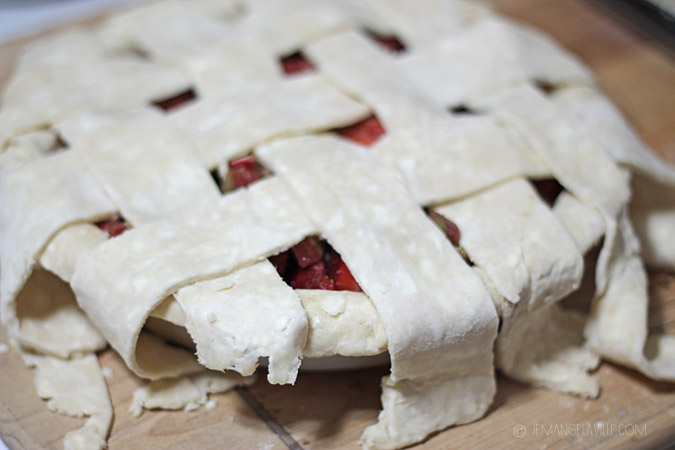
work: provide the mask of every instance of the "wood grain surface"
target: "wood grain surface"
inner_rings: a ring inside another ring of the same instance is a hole
[[[192,449],[238,448],[245,449],[324,449],[355,448],[363,429],[376,421],[380,406],[379,380],[388,370],[382,369],[336,373],[301,373],[295,386],[270,386],[263,373],[253,387],[215,396],[219,403],[215,410],[202,409],[194,412],[147,412],[139,419],[133,419],[128,411],[134,389],[145,383],[131,375],[114,351],[108,350],[99,355],[102,365],[112,369],[114,376],[108,383],[115,408],[115,419],[109,442],[111,450],[169,448]],[[585,400],[523,385],[499,375],[497,396],[486,417],[482,421],[437,433],[416,449],[478,448],[664,448],[675,443],[675,384],[654,382],[634,371],[604,362],[598,372],[603,392],[598,400]],[[595,73],[601,87],[631,121],[647,143],[669,161],[675,162],[675,61],[655,45],[584,0],[491,0],[495,7],[506,14],[541,28],[582,59]],[[80,427],[85,421],[51,413],[35,393],[32,382],[33,373],[25,368],[16,354],[0,355],[0,435],[9,448],[62,448],[61,440],[67,431]],[[675,273],[651,272],[650,328],[675,334]],[[0,86],[7,78],[18,50],[25,41],[0,46]],[[0,330],[0,342],[8,342],[5,333]]]

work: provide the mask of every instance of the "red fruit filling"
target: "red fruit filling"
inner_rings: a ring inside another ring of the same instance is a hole
[[[455,246],[459,246],[460,238],[461,237],[459,229],[457,225],[452,221],[431,209],[429,209],[428,212],[429,217],[433,220],[436,225],[444,232],[446,236],[451,242]]]
[[[531,182],[542,198],[544,200],[550,205],[552,205],[560,194],[565,189],[554,177],[549,179],[535,180],[531,180]]]
[[[335,282],[335,290],[346,290],[358,292],[362,292],[358,283],[354,278],[349,269],[342,259],[340,255],[331,248],[327,255],[327,273]]]
[[[290,75],[306,72],[310,72],[315,70],[311,62],[300,52],[295,53],[281,59],[282,68],[285,74]]]
[[[287,271],[289,266],[289,262],[290,251],[286,251],[276,255],[272,256],[268,258],[269,260],[274,266],[279,274],[282,278]]]
[[[289,250],[269,258],[282,278],[295,289],[351,290],[350,291],[360,292],[361,288],[340,256],[329,244],[314,237],[308,237]]]
[[[262,178],[266,175],[264,168],[258,163],[256,157],[251,154],[243,157],[231,160],[228,164],[228,172],[226,178],[220,185],[221,191],[228,192],[248,185]]]
[[[385,134],[385,130],[381,123],[376,116],[372,115],[357,123],[342,128],[334,129],[338,134],[357,143],[367,146],[374,144],[381,136]]]
[[[295,289],[312,289],[335,290],[335,282],[327,275],[324,261],[321,260],[304,269],[298,270],[291,279],[289,284]]]
[[[305,268],[322,260],[324,255],[324,248],[320,241],[315,237],[307,237],[294,246],[291,250],[296,261],[301,268]]]
[[[168,112],[179,107],[196,99],[196,92],[192,89],[188,90],[171,97],[164,99],[152,102],[153,105],[160,108],[166,112]]]
[[[398,40],[398,38],[392,35],[378,35],[373,33],[373,37],[378,44],[387,50],[393,52],[397,53],[405,51],[405,47],[402,42]]]
[[[113,218],[101,221],[95,223],[96,226],[102,230],[107,232],[110,238],[115,237],[125,232],[129,228],[126,222],[123,218],[119,217]]]

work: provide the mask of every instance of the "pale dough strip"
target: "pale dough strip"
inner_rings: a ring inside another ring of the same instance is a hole
[[[604,244],[596,268],[596,291],[585,332],[589,347],[603,357],[636,368],[652,378],[675,380],[675,340],[665,335],[647,336],[647,275],[639,255],[639,245],[627,213],[627,205],[630,193],[628,173],[613,162],[601,143],[597,140],[571,116],[530,87],[522,85],[482,100],[480,104],[501,120],[518,130],[549,164],[553,173],[563,186],[582,202],[597,209],[603,217],[605,228]]]
[[[179,68],[155,62],[149,62],[130,55],[107,55],[93,33],[82,30],[66,32],[56,38],[50,37],[35,43],[29,52],[22,58],[19,68],[8,82],[4,93],[0,115],[0,151],[10,137],[43,127],[51,126],[86,112],[98,112],[115,111],[146,105],[153,101],[169,97],[187,89],[191,82],[186,72]],[[103,80],[106,89],[100,89]]]
[[[291,186],[315,225],[341,255],[364,291],[374,303],[386,331],[392,363],[391,375],[383,381],[383,410],[378,424],[367,429],[362,440],[365,448],[389,448],[412,444],[424,438],[429,433],[454,424],[470,422],[482,416],[490,403],[495,389],[492,364],[492,345],[496,333],[497,317],[489,295],[479,278],[462,260],[445,237],[425,215],[396,177],[368,150],[325,136],[283,140],[258,148],[256,154]],[[386,275],[379,268],[387,266]]]
[[[502,322],[495,349],[497,367],[508,375],[524,381],[594,398],[599,392],[598,381],[585,373],[597,365],[598,358],[583,346],[582,321],[575,321],[552,304],[578,288],[583,270],[583,260],[574,240],[526,180],[514,179],[465,199],[436,208],[437,212],[452,220],[458,225],[461,235],[460,245],[465,249],[469,257],[487,276],[497,296],[503,296],[506,301],[496,299],[500,304]],[[552,327],[550,332],[545,330],[552,319],[571,326]]]
[[[175,129],[166,117],[159,112],[147,107],[113,114],[99,115],[90,114],[81,116],[59,126],[61,133],[71,145],[71,151],[82,152],[82,156],[123,215],[132,225],[139,225],[201,203],[205,204],[217,202],[220,194],[206,167],[200,164],[194,150],[187,139]]]
[[[138,356],[136,342],[147,316],[165,298],[182,287],[201,280],[216,278],[289,247],[315,230],[301,210],[297,208],[291,194],[280,180],[272,178],[222,198],[215,203],[178,213],[163,220],[147,223],[106,242],[85,255],[79,262],[72,280],[72,285],[82,307],[99,326],[109,342],[122,356],[132,370],[141,376],[154,379],[190,372],[199,367],[193,357],[187,351],[183,357],[169,354],[159,356],[138,344]],[[142,339],[153,344],[153,340],[148,336]],[[145,362],[141,356],[153,358]],[[278,208],[279,203],[285,204],[284,208]]]
[[[387,337],[374,305],[364,293],[345,291],[313,290],[298,289],[294,292],[300,299],[307,314],[308,325],[307,340],[302,351],[303,357],[321,357],[339,355],[350,357],[376,355],[387,351]],[[181,327],[186,327],[186,314],[174,298],[170,297],[152,311],[151,317],[158,318]],[[213,281],[214,284],[226,282],[227,276]],[[233,283],[223,284],[224,287],[231,286],[228,290],[232,289]],[[234,277],[245,269],[233,273]],[[186,291],[187,287],[178,292]]]
[[[241,155],[263,141],[282,135],[294,135],[325,130],[354,123],[368,114],[367,108],[343,94],[317,75],[306,75],[299,77],[250,86],[199,101],[180,110],[170,116],[173,123],[189,137],[196,147],[205,165],[212,168],[220,164],[225,166],[228,159]]]
[[[84,426],[65,435],[63,442],[65,450],[79,450],[102,449],[107,448],[106,440],[113,420],[113,408],[100,365],[96,355],[92,354],[65,360],[48,356],[42,356],[20,353],[27,365],[36,367],[36,373],[34,381],[38,395],[47,402],[48,409],[63,414],[76,417],[89,416]]]
[[[126,218],[136,225],[162,219],[174,212],[192,209],[201,204],[205,210],[218,201],[220,195],[206,168],[200,165],[189,144],[171,125],[164,115],[149,109],[140,109],[118,114],[102,116],[86,115],[63,125],[61,131],[77,150],[84,153],[93,169]],[[306,338],[307,322],[299,300],[275,272],[270,263],[261,263],[241,270],[227,277],[198,283],[176,292],[175,296],[185,311],[187,328],[197,344],[197,357],[206,367],[219,370],[230,369],[249,375],[254,371],[261,356],[270,356],[269,381],[284,383],[294,382],[300,362],[298,358]],[[289,323],[278,329],[273,326],[275,317],[286,317]],[[237,285],[232,291],[220,289],[222,284]],[[258,320],[249,320],[247,316],[253,314]],[[268,342],[261,343],[264,335]]]
[[[66,152],[28,162],[18,166],[5,167],[0,176],[0,197],[3,202],[0,212],[0,253],[2,272],[0,283],[0,297],[2,304],[2,319],[13,339],[21,343],[20,324],[16,314],[16,299],[31,273],[45,246],[59,229],[76,222],[92,221],[114,212],[116,208],[89,172],[81,167],[80,155],[72,152]],[[77,351],[78,347],[61,349],[56,353],[61,354]],[[85,343],[84,347],[99,346],[95,342]],[[72,306],[76,315],[77,307],[73,301]]]
[[[302,352],[307,336],[307,320],[305,312],[296,294],[281,278],[270,261],[263,261],[219,278],[196,283],[178,290],[174,296],[185,312],[186,327],[196,344],[199,362],[208,368],[218,370],[233,370],[243,375],[251,375],[257,369],[259,357],[269,356],[268,382],[275,384],[294,383],[300,365]]]
[[[429,84],[430,80],[407,79],[402,60],[398,65],[383,51],[361,34],[351,31],[329,37],[310,46],[307,52],[329,79],[373,108],[384,125],[387,133],[373,148],[388,166],[399,173],[420,204],[439,203],[464,196],[509,178],[520,176],[544,177],[551,173],[543,161],[516,132],[499,125],[493,118],[472,116],[456,120],[444,109],[429,99],[430,95],[419,86]],[[483,167],[479,174],[475,174],[475,166]],[[464,74],[460,75],[469,79],[476,79]]]

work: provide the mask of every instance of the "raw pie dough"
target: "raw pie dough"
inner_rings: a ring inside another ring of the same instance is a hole
[[[419,442],[435,431],[482,418],[495,393],[494,367],[522,381],[581,396],[597,397],[600,387],[591,372],[603,357],[661,380],[675,380],[675,340],[670,336],[647,336],[647,277],[642,260],[664,267],[675,268],[675,169],[654,156],[595,85],[591,74],[573,57],[537,31],[498,16],[479,3],[459,0],[273,0],[162,0],[115,14],[95,31],[73,30],[35,43],[25,50],[5,91],[0,112],[0,312],[13,344],[29,365],[37,367],[36,386],[52,410],[90,417],[84,427],[65,436],[66,448],[104,448],[113,410],[95,353],[110,343],[136,375],[154,381],[134,393],[134,415],[146,408],[191,409],[207,403],[208,394],[251,382],[260,358],[268,358],[270,383],[294,383],[303,357],[364,356],[389,352],[392,373],[382,380],[382,413],[361,437],[363,448],[398,448]],[[293,290],[266,259],[316,234],[327,240],[344,260],[364,292]],[[267,179],[223,196],[209,174],[227,175],[228,161],[252,152],[271,174]],[[329,132],[358,122],[372,114],[379,119],[387,133],[368,149]],[[421,209],[428,206],[459,225],[464,259]],[[593,295],[578,291],[584,271],[584,256],[602,241]],[[278,60],[300,50],[316,69],[310,74],[284,75]],[[527,180],[554,177],[565,189],[552,205],[546,204]],[[115,216],[123,216],[132,228],[113,240],[92,223]],[[192,90],[194,101],[166,114],[150,104]],[[588,317],[560,306],[561,300],[577,294],[593,304]],[[374,43],[373,34],[397,36],[407,49],[397,55]],[[165,328],[178,329],[177,347],[160,335]],[[655,187],[673,195],[650,196]],[[544,84],[554,89],[548,94],[536,88]]]

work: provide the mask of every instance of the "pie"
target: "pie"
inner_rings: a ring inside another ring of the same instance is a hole
[[[360,439],[364,448],[398,448],[417,443],[433,432],[482,418],[495,394],[494,366],[512,378],[591,399],[600,393],[593,371],[602,358],[633,368],[654,379],[675,381],[674,336],[647,334],[647,279],[643,261],[675,268],[675,168],[658,160],[634,133],[580,62],[538,31],[499,16],[480,3],[467,1],[303,0],[164,0],[116,13],[95,30],[70,30],[27,47],[4,93],[0,115],[0,294],[2,317],[15,350],[36,370],[37,393],[60,413],[90,416],[85,426],[65,435],[66,448],[104,448],[112,419],[112,407],[96,352],[110,344],[137,376],[153,381],[134,395],[135,414],[146,408],[190,409],[207,403],[208,394],[251,382],[261,358],[266,358],[269,383],[294,383],[303,358],[389,356],[392,372],[382,380],[382,412]],[[591,306],[587,315],[560,305],[576,296]],[[592,291],[580,290],[585,265],[591,272]]]

